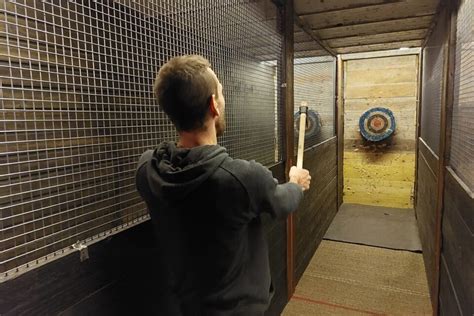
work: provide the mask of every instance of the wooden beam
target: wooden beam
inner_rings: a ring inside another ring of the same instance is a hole
[[[418,172],[419,142],[420,142],[419,138],[421,134],[421,112],[422,108],[421,104],[422,100],[422,94],[423,60],[423,50],[420,50],[418,61],[417,92],[416,115],[416,130],[415,141],[416,139],[415,146],[415,168],[414,191],[414,205],[413,205],[415,212],[415,218],[416,216],[417,195],[418,187],[418,178],[417,174]]]
[[[440,138],[438,176],[436,209],[435,265],[434,305],[433,310],[438,312],[439,306],[441,250],[442,244],[442,221],[444,206],[445,181],[446,169],[449,164],[449,157],[451,141],[451,130],[452,112],[454,100],[454,80],[455,64],[456,44],[457,14],[454,5],[450,4],[445,7],[441,7],[441,10],[448,10],[448,27],[446,41],[444,48],[445,53],[443,69],[443,84],[441,104]]]
[[[343,202],[343,190],[344,186],[343,169],[344,141],[344,89],[343,85],[344,81],[343,75],[344,77],[344,62],[339,54],[337,58],[337,103],[336,114],[337,148],[337,208],[339,209]]]
[[[294,57],[297,58],[314,57],[327,56],[327,52],[326,51],[321,49],[322,50],[314,50],[296,51],[294,53]]]
[[[339,48],[343,47],[361,45],[382,44],[386,43],[406,41],[415,40],[424,40],[426,33],[426,29],[416,29],[418,30],[406,31],[401,31],[381,33],[373,35],[355,36],[348,37],[335,39],[331,40],[324,41],[333,48]]]
[[[424,40],[421,47],[424,48],[426,45],[440,17],[441,12],[445,9],[445,5],[443,1],[440,1],[440,2],[429,26]]]
[[[420,47],[422,43],[422,40],[414,40],[412,41],[406,41],[378,44],[360,45],[338,48],[334,50],[339,54],[343,54],[363,52],[381,51],[386,50],[391,50],[398,49],[404,47],[411,48],[415,47]]]
[[[390,5],[392,6],[376,5],[366,8],[360,8],[336,11],[328,13],[321,13],[303,16],[306,22],[313,28],[319,29],[324,28],[355,25],[363,23],[376,22],[380,22],[404,18],[420,17],[428,15],[433,15],[436,11],[437,3],[432,1],[406,0],[406,1]]]
[[[297,12],[302,12],[299,16],[304,16],[316,14],[322,14],[326,13],[339,12],[343,10],[347,10],[365,8],[363,9],[369,8],[374,6],[385,5],[391,5],[391,4],[403,2],[403,0],[377,0],[375,1],[366,1],[361,3],[357,3],[353,1],[346,3],[341,2],[342,6],[338,6],[331,8],[320,10],[315,10],[315,8],[311,8],[310,10],[300,11]],[[302,9],[297,6],[296,10]],[[312,4],[315,2],[311,3]]]
[[[427,15],[420,17],[414,17],[395,19],[373,22],[360,23],[352,25],[340,26],[325,28],[313,29],[322,40],[334,39],[342,37],[367,35],[371,35],[394,31],[407,31],[417,29],[428,28],[432,21],[434,15]]]
[[[409,48],[411,49],[403,50],[398,50],[400,49],[392,50],[378,51],[368,52],[356,53],[342,54],[341,57],[344,61],[345,60],[364,59],[382,57],[402,56],[407,55],[415,55],[420,53],[420,48]]]
[[[319,38],[311,29],[309,25],[300,17],[296,14],[294,14],[294,20],[296,25],[297,25],[305,32],[316,42],[325,50],[331,55],[335,57],[337,55],[331,47],[321,40]]]
[[[282,89],[282,95],[284,102],[284,114],[285,136],[284,140],[285,156],[285,172],[286,180],[289,181],[289,169],[293,166],[294,154],[294,64],[294,5],[293,0],[287,0],[284,4],[281,14],[281,23],[283,27],[284,43],[283,48],[284,52],[282,70],[283,68]],[[287,288],[288,300],[293,294],[295,289],[294,274],[294,240],[295,236],[294,225],[294,215],[290,214],[287,219],[286,225],[287,229]]]

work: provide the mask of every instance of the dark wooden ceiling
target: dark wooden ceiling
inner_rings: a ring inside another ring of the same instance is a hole
[[[439,0],[294,0],[295,18],[295,57],[314,56],[325,54],[322,46],[335,54],[340,54],[395,49],[406,47],[417,47],[421,46],[434,19],[439,2]]]

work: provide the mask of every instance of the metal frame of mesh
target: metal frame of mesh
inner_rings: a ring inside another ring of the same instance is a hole
[[[71,245],[77,242],[92,242],[148,219],[146,208],[135,190],[134,173],[137,160],[141,153],[162,141],[176,139],[174,128],[157,104],[152,93],[152,84],[158,68],[171,57],[184,54],[201,54],[208,58],[223,85],[226,99],[227,132],[219,141],[235,158],[254,159],[266,165],[280,161],[282,153],[280,78],[282,43],[275,6],[269,1],[211,0],[167,0],[47,1],[17,0],[0,2],[0,78],[1,90],[0,124],[0,204],[1,222],[0,271],[4,279],[71,250]]]

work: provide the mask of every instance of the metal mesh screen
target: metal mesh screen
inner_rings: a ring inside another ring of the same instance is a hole
[[[226,99],[227,131],[220,141],[234,157],[256,160],[268,166],[281,158],[281,143],[278,83],[282,41],[277,26],[275,8],[270,1],[212,0],[122,1],[67,1],[1,0],[0,5],[0,68],[1,88],[0,201],[1,223],[0,271],[6,277],[15,269],[22,269],[57,251],[67,249],[77,241],[90,241],[111,231],[147,219],[146,208],[135,191],[134,172],[139,155],[162,141],[176,139],[174,128],[158,107],[152,93],[152,84],[158,68],[172,56],[187,54],[202,54],[210,60],[223,85]]]
[[[294,99],[296,112],[302,104],[306,104],[308,108],[319,115],[319,123],[321,124],[318,132],[307,134],[305,141],[305,148],[308,148],[334,136],[335,134],[335,69],[336,63],[335,58],[329,56],[298,58],[294,60]],[[299,125],[295,123],[295,129],[297,130]],[[297,146],[297,139],[294,144]]]
[[[421,130],[420,135],[434,152],[439,155],[440,120],[440,116],[443,80],[443,64],[445,52],[443,44],[444,44],[446,32],[446,19],[444,14],[437,19],[437,23],[423,51],[423,63],[422,94],[421,117]]]
[[[474,0],[464,0],[458,13],[457,25],[455,65],[454,98],[452,125],[452,131],[450,161],[451,166],[470,189],[474,193],[474,84]]]

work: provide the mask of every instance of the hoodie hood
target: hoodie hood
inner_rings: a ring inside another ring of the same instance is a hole
[[[146,173],[150,189],[154,195],[165,200],[171,200],[182,199],[192,192],[211,176],[221,164],[228,156],[225,148],[218,145],[208,145],[191,148],[178,148],[174,142],[163,142],[154,151],[147,166]]]

